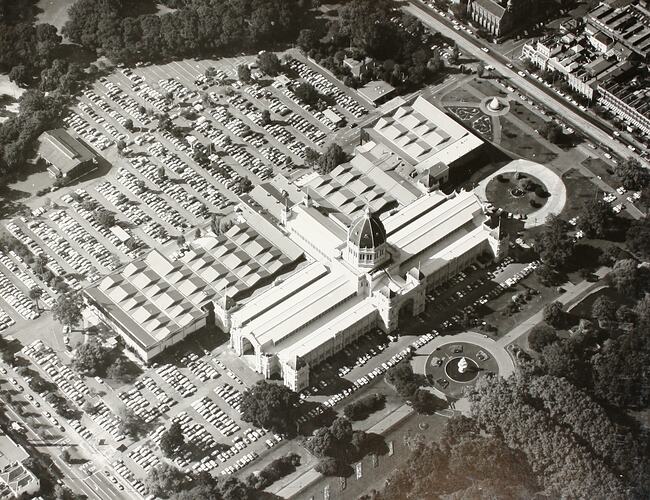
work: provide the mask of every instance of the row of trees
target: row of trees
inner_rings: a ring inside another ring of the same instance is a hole
[[[205,0],[190,0],[179,3],[177,10],[160,15],[152,14],[130,15],[128,0],[117,0],[109,2],[98,2],[94,0],[78,0],[69,10],[69,19],[62,31],[73,41],[117,61],[127,62],[148,60],[155,61],[170,58],[213,54],[239,48],[254,48],[295,40],[297,32],[311,6],[309,0],[292,1],[288,0],[236,0],[228,2]]]

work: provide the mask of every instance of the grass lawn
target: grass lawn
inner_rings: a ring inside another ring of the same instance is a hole
[[[612,185],[615,186],[620,182],[614,178],[614,172],[613,167],[603,160],[599,158],[594,158],[590,157],[585,159],[582,163],[586,167],[597,176],[599,176],[607,181],[612,180]]]
[[[500,145],[507,150],[525,158],[543,164],[549,163],[558,156],[551,151],[533,137],[523,131],[516,125],[505,117],[500,117],[502,133]]]
[[[520,191],[522,196],[516,196],[511,193],[518,188],[515,173],[507,173],[502,175],[500,179],[496,177],[491,180],[486,187],[486,194],[487,198],[492,204],[509,212],[515,214],[528,214],[538,210],[546,204],[547,198],[538,196],[534,190],[530,191]],[[526,174],[525,178],[529,179],[537,185],[544,185],[539,179]],[[535,203],[535,208],[530,204]]]
[[[597,187],[576,169],[572,169],[563,174],[562,179],[566,187],[567,193],[567,198],[565,207],[561,214],[562,217],[567,220],[577,215],[587,201],[594,199],[594,196],[599,196]]]
[[[510,101],[510,112],[514,114],[518,118],[523,121],[533,129],[540,130],[545,125],[546,121],[521,103],[517,101]]]
[[[500,337],[522,322],[527,318],[539,312],[544,306],[544,305],[553,301],[560,295],[554,287],[548,287],[540,283],[536,274],[532,273],[527,277],[516,285],[503,293],[483,306],[485,313],[482,313],[482,319],[497,328],[496,336]],[[518,312],[510,313],[508,308],[512,301],[512,297],[521,292],[525,292],[527,288],[540,292],[536,295],[533,295],[530,300],[523,304]]]
[[[477,90],[481,93],[486,96],[500,96],[502,97],[507,95],[505,91],[501,88],[494,85],[493,83],[486,79],[474,79],[470,84],[473,88]]]
[[[444,95],[442,99],[443,104],[456,101],[472,103],[478,103],[479,99],[473,94],[461,87],[459,87]]]

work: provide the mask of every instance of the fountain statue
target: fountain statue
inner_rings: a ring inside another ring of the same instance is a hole
[[[463,357],[460,361],[458,365],[458,370],[460,374],[465,373],[468,367],[468,363],[465,357]]]
[[[493,98],[487,107],[491,110],[493,111],[497,111],[501,108],[501,104],[497,98],[498,97],[493,97]]]

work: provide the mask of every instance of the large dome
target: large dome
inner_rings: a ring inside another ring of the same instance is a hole
[[[376,215],[373,214],[367,206],[363,214],[353,221],[350,227],[348,241],[358,247],[367,249],[376,248],[380,245],[386,242],[386,232],[383,224]]]

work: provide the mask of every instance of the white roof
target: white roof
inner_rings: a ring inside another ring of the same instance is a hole
[[[473,192],[462,192],[453,198],[444,202],[432,210],[417,218],[392,234],[388,238],[388,243],[400,250],[404,256],[404,260],[420,253],[443,240],[449,235],[482,214],[482,207]]]

